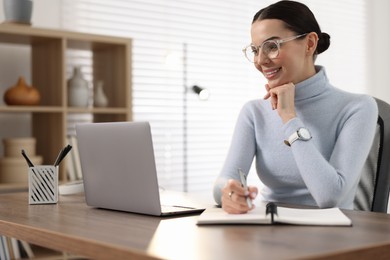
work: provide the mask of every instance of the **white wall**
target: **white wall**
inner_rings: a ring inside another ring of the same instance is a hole
[[[368,29],[367,45],[371,51],[371,52],[367,54],[368,60],[367,69],[368,67],[368,90],[370,94],[390,103],[390,15],[389,17],[390,9],[390,1],[386,0],[379,0],[371,1],[367,0],[368,12],[367,12],[369,24],[367,25]]]

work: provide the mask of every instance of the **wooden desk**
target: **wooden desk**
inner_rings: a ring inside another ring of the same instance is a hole
[[[352,258],[357,259],[390,259],[390,215],[379,213],[344,211],[353,220],[353,227],[311,227],[282,225],[276,226],[245,226],[241,225],[221,226],[196,226],[196,215],[171,218],[162,218],[91,208],[85,205],[84,196],[62,196],[59,203],[55,205],[28,205],[27,193],[0,194],[0,233],[53,249],[66,251],[95,259],[153,259],[157,258],[172,259],[272,259],[302,258],[323,259],[327,258],[338,259]]]

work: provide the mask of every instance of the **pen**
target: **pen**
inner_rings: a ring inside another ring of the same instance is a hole
[[[23,156],[27,162],[28,166],[30,167],[34,167],[34,165],[28,157],[27,154],[26,154],[24,149],[22,149],[21,152]]]
[[[60,164],[60,163],[67,154],[72,148],[72,146],[68,144],[65,148],[62,149],[57,157],[57,158],[54,164],[56,166]]]
[[[65,148],[62,148],[59,153],[54,163],[55,166],[58,165],[59,160]]]
[[[248,190],[248,188],[245,175],[244,174],[241,169],[238,169],[239,174],[240,176],[240,180],[242,187],[246,190]],[[252,202],[249,196],[246,197],[246,201],[247,203],[249,208],[252,208]]]

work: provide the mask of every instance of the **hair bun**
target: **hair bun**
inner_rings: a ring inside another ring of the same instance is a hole
[[[321,32],[320,36],[319,34],[319,39],[317,49],[317,54],[319,54],[325,51],[329,48],[330,44],[330,35],[324,32]]]

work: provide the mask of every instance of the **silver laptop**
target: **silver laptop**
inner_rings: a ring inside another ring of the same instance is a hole
[[[84,188],[87,205],[96,207],[159,216],[200,212],[205,209],[187,194],[183,192],[160,191],[158,183],[152,139],[150,126],[148,122],[112,122],[108,123],[85,123],[76,125],[76,131],[84,184]]]

